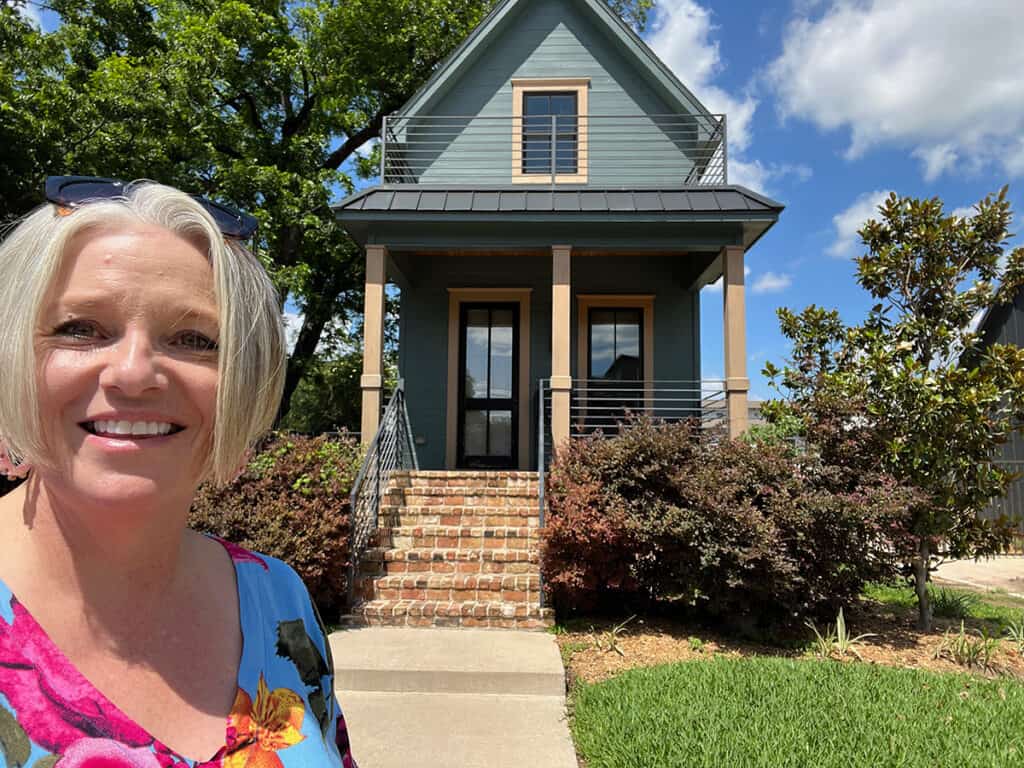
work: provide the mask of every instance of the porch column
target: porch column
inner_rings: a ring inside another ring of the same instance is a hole
[[[379,423],[382,401],[383,373],[384,293],[386,270],[387,248],[380,245],[366,245],[366,272],[364,318],[364,347],[363,374],[361,378],[362,401],[361,424],[361,442],[366,446],[374,439]]]
[[[730,439],[738,437],[747,429],[748,415],[747,395],[749,388],[746,366],[744,271],[744,249],[739,246],[728,246],[722,249],[724,307],[724,341],[727,412]]]
[[[571,290],[571,246],[555,244],[552,248],[553,263],[552,310],[551,420],[552,440],[556,450],[561,443],[569,438],[570,420],[571,371],[570,366]]]

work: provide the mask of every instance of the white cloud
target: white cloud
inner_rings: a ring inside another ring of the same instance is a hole
[[[876,191],[861,194],[847,209],[832,217],[836,232],[836,239],[827,250],[830,255],[837,258],[846,258],[852,255],[859,241],[858,231],[868,219],[879,218],[878,207],[889,195],[889,191]]]
[[[763,294],[781,292],[792,285],[792,278],[787,274],[779,274],[769,271],[758,277],[754,282],[751,288],[752,294]]]
[[[286,341],[286,349],[290,355],[296,343],[303,323],[303,315],[285,311],[283,314],[283,321],[285,329]]]
[[[20,3],[16,3],[11,0],[2,0],[7,7],[12,8],[21,16],[33,24],[37,28],[41,28],[41,17],[39,8],[31,2]]]
[[[786,164],[765,164],[759,161],[745,159],[744,154],[752,142],[752,122],[759,103],[749,92],[739,95],[728,92],[713,82],[723,67],[718,41],[712,38],[716,30],[710,11],[694,0],[660,0],[647,42],[658,56],[712,113],[727,115],[728,164],[729,182],[765,191],[773,180],[792,174],[802,181],[809,177],[810,169],[805,166],[794,166]]]
[[[963,218],[972,218],[978,213],[973,206],[963,206],[953,209],[950,213],[950,215],[957,216]]]
[[[929,182],[944,173],[961,171],[976,172],[986,165],[999,166],[1012,177],[1024,174],[1024,45],[1019,44],[1024,31],[1020,0],[976,0],[936,5],[934,0],[833,0],[825,11],[813,17],[806,8],[799,8],[785,35],[783,53],[769,66],[769,79],[777,93],[783,115],[803,117],[828,130],[844,128],[850,131],[849,158],[855,158],[877,145],[909,148],[922,163],[923,174]]]
[[[714,282],[707,285],[704,289],[711,292],[718,293],[722,292],[722,277],[720,276]],[[750,275],[751,271],[750,267],[745,264],[744,267],[744,276],[747,277]]]

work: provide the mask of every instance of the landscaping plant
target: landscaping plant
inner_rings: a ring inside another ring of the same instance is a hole
[[[782,332],[793,344],[791,359],[782,370],[769,363],[763,371],[786,398],[762,406],[770,421],[800,418],[807,444],[828,464],[852,472],[885,472],[919,493],[904,517],[894,519],[888,536],[916,587],[919,628],[930,629],[932,613],[927,581],[938,557],[974,557],[1000,552],[1011,544],[1009,521],[988,521],[978,515],[993,498],[1004,493],[1011,473],[991,463],[996,451],[1024,414],[1024,350],[1009,345],[983,345],[971,322],[987,307],[1012,302],[1024,283],[1024,248],[1005,251],[1012,215],[1004,190],[979,202],[971,216],[945,215],[941,200],[889,197],[879,209],[879,219],[867,222],[859,233],[868,252],[856,260],[858,281],[875,302],[862,323],[847,327],[836,312],[812,306],[797,314],[785,308],[779,310]]]
[[[550,509],[542,543],[545,588],[559,609],[567,611],[646,603],[717,619],[740,631],[756,633],[799,626],[806,617],[829,615],[859,595],[866,581],[893,576],[897,565],[886,548],[883,533],[906,507],[908,496],[885,476],[865,474],[855,480],[826,466],[811,454],[796,454],[783,445],[705,440],[693,425],[660,423],[641,415],[626,424],[615,439],[596,437],[571,441],[560,450],[552,466],[547,491]]]
[[[279,558],[293,567],[302,578],[319,610],[329,620],[339,616],[346,599],[350,532],[349,495],[359,467],[361,452],[357,443],[349,437],[309,437],[274,434],[254,456],[241,475],[228,486],[202,485],[197,493],[189,518],[190,527],[219,536],[247,548]]]

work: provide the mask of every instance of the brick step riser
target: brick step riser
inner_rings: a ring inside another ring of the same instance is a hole
[[[376,546],[397,549],[435,549],[483,550],[502,549],[529,550],[536,549],[539,543],[536,538],[512,537],[485,537],[477,536],[457,537],[420,534],[408,536],[404,535],[390,535],[386,533],[378,533],[371,542],[371,546]]]
[[[528,528],[539,529],[539,517],[535,514],[530,516],[499,514],[435,513],[429,514],[402,512],[378,516],[378,529],[438,527],[512,528]]]
[[[535,619],[531,618],[521,619],[458,617],[437,616],[431,617],[412,617],[402,615],[389,617],[371,617],[359,616],[346,619],[345,625],[355,627],[387,627],[503,629],[532,630],[541,631],[553,627],[554,621],[550,619]]]
[[[517,575],[522,576],[536,574],[538,567],[535,563],[525,562],[509,562],[472,561],[466,562],[406,561],[389,561],[385,564],[378,563],[374,566],[360,564],[360,577],[365,578],[388,576],[465,575]]]
[[[518,603],[531,607],[539,607],[539,592],[533,592],[495,589],[442,589],[420,588],[392,589],[374,588],[363,594],[364,600],[403,600],[465,602],[503,602]]]

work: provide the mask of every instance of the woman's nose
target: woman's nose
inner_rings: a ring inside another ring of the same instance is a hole
[[[133,330],[125,333],[120,340],[109,348],[109,357],[100,377],[100,385],[106,388],[116,389],[129,396],[138,396],[152,389],[162,389],[166,380],[160,370],[157,353],[152,342],[145,332]]]

